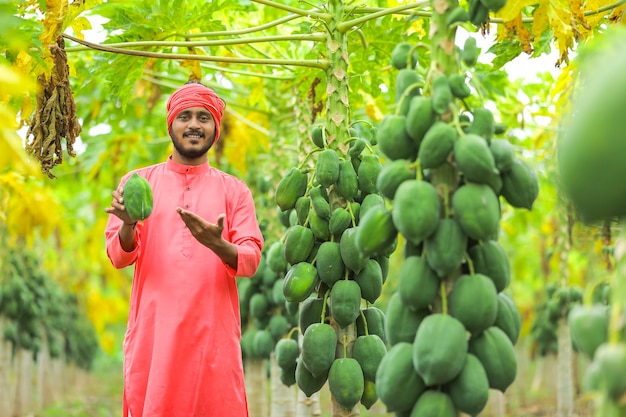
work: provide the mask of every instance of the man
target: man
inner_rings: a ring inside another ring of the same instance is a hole
[[[248,415],[240,345],[240,318],[235,276],[252,276],[258,267],[263,240],[257,221],[251,192],[242,181],[209,165],[207,152],[219,138],[224,103],[212,90],[198,83],[189,83],[176,90],[167,102],[167,126],[175,149],[166,162],[135,171],[152,185],[154,203],[152,215],[141,223],[131,218],[124,208],[123,185],[133,172],[128,173],[114,192],[111,206],[104,210],[110,215],[105,231],[107,254],[116,269],[135,264],[128,322],[124,343],[124,378],[123,417],[239,417]]]

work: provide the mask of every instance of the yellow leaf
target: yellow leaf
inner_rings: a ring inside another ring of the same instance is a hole
[[[505,6],[495,15],[502,18],[504,22],[510,21],[515,19],[519,15],[525,7],[537,4],[539,2],[536,0],[507,0]]]
[[[92,29],[92,28],[91,24],[87,18],[81,16],[77,18],[71,22],[70,27],[74,30],[76,37],[80,39],[84,39],[84,36],[82,32],[84,30],[88,30]]]

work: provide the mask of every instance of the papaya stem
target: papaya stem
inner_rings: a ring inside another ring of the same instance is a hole
[[[330,293],[330,289],[327,289],[324,295],[321,316],[321,323],[324,323],[325,321],[326,315],[326,311],[327,301]]]
[[[468,264],[470,275],[474,275],[475,273],[473,262],[468,254],[466,253],[464,257],[466,261]]]
[[[360,315],[363,320],[364,323],[365,335],[369,335],[368,324],[367,325],[367,320],[363,312],[363,310],[360,310]]]
[[[286,337],[287,339],[291,338],[294,332],[296,331],[300,332],[300,328],[299,326],[295,326],[289,331]]]
[[[398,101],[397,105],[396,106],[395,115],[400,115],[400,112],[402,108],[402,106],[404,102],[410,95],[411,91],[417,88],[425,87],[423,82],[417,82],[419,83],[414,83],[410,85],[406,88]]]
[[[445,315],[449,314],[448,313],[447,298],[445,281],[441,280],[440,287],[440,294],[442,305],[442,313]]]

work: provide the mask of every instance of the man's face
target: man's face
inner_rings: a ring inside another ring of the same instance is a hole
[[[175,151],[183,157],[189,159],[193,159],[204,156],[211,147],[214,141],[215,131],[215,122],[210,112],[202,107],[192,107],[184,110],[177,114],[172,122],[170,132]]]

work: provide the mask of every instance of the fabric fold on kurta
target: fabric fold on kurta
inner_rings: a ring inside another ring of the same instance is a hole
[[[136,226],[136,248],[130,253],[122,249],[118,235],[121,219],[110,215],[105,231],[107,254],[115,268],[123,268],[134,264],[135,268],[131,292],[128,325],[124,341],[124,417],[130,412],[133,417],[169,417],[248,416],[240,345],[241,325],[235,276],[251,277],[258,267],[263,240],[258,224],[251,192],[243,181],[207,165],[189,166],[174,162],[171,157],[166,162],[130,172],[121,180],[122,186],[134,171],[148,180],[153,190],[154,208],[150,217]],[[214,224],[221,213],[225,214],[223,237],[237,246],[238,253],[237,271],[224,264],[220,258],[194,238],[176,211],[177,206],[193,212]]]

